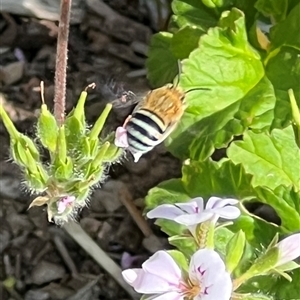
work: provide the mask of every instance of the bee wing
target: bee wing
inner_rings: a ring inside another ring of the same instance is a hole
[[[136,112],[137,111],[142,107],[144,106],[147,100],[146,98],[143,98],[139,100],[138,103],[134,109],[132,113]]]
[[[175,123],[170,124],[162,135],[160,136],[157,144],[159,144],[165,140],[173,131],[177,126],[178,124],[178,122],[173,122]]]
[[[133,92],[129,91],[124,91],[121,96],[121,97],[116,99],[111,102],[114,108],[118,109],[120,108],[124,108],[135,105],[137,103],[140,101],[139,98]]]

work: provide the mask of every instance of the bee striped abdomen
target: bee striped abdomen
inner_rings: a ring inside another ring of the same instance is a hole
[[[156,114],[145,109],[140,109],[133,113],[131,118],[128,122],[126,126],[127,133],[128,139],[128,143],[131,149],[136,152],[147,152],[149,151],[160,142],[159,138],[165,131],[166,127],[162,119]]]

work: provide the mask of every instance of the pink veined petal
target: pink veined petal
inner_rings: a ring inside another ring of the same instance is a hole
[[[179,208],[171,204],[162,204],[164,205],[160,205],[155,208],[147,213],[147,217],[151,219],[152,218],[160,218],[173,220],[178,216],[184,214],[184,212]]]
[[[197,298],[194,300],[217,300],[215,299],[222,300],[227,300],[231,299],[232,291],[232,281],[228,272],[222,272],[222,275],[217,277],[214,283],[210,285],[207,286],[205,282],[204,283],[205,290],[205,294],[201,297],[197,299]]]
[[[235,199],[229,198],[224,198],[224,199],[217,197],[211,197],[208,201],[206,205],[206,209],[214,209],[223,207],[227,205],[236,205],[239,201]]]
[[[126,282],[127,281],[138,293],[145,294],[159,294],[167,292],[172,291],[172,287],[170,287],[168,281],[165,279],[152,274],[148,273],[141,269],[130,269],[122,271],[122,274]]]
[[[298,234],[293,234],[279,242],[276,246],[278,247],[279,251],[279,259],[276,265],[277,266],[279,266],[291,261],[295,259],[300,256],[300,233],[296,233]]]
[[[231,296],[232,288],[232,281],[229,274],[225,269],[225,265],[218,253],[212,250],[208,249],[203,249],[197,251],[192,257],[190,264],[189,275],[194,284],[198,282],[202,289],[200,294],[194,300],[217,300],[229,300]]]
[[[199,209],[198,205],[196,201],[193,201],[196,199],[193,199],[185,203],[176,203],[173,205],[181,209],[184,213],[191,214],[195,213],[199,211]]]
[[[197,197],[193,199],[197,204],[199,212],[202,212],[204,209],[204,202],[202,197]]]
[[[118,147],[122,148],[126,148],[130,145],[128,145],[127,135],[127,131],[126,129],[122,127],[118,127],[116,130],[115,135],[115,139],[114,144]]]
[[[226,206],[226,207],[214,209],[212,211],[217,214],[222,218],[227,219],[235,219],[239,217],[241,213],[239,209],[239,208],[232,206]]]
[[[191,259],[189,269],[189,276],[194,282],[198,282],[205,281],[207,286],[208,285],[212,284],[220,274],[225,271],[225,265],[218,253],[213,250],[207,249],[201,249],[194,253]]]
[[[178,289],[181,278],[181,270],[171,256],[165,251],[160,250],[162,251],[158,251],[153,255],[145,262],[143,263],[142,267],[144,271],[152,274],[158,277],[160,277],[167,281],[169,285],[173,287],[173,291]]]
[[[204,222],[212,218],[214,214],[211,212],[207,212],[205,211],[199,214],[187,214],[176,217],[174,220],[178,223],[188,226],[190,226]]]

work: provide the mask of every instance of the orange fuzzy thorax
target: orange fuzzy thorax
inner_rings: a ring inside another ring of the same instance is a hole
[[[143,103],[142,108],[153,112],[159,117],[163,120],[166,125],[177,122],[183,114],[185,106],[183,102],[185,97],[185,93],[179,89],[179,88],[167,85],[149,92],[147,96],[143,99]]]

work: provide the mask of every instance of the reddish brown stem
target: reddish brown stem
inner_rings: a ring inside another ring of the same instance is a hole
[[[64,123],[65,114],[66,80],[67,57],[68,45],[69,26],[71,7],[72,0],[61,0],[61,6],[60,15],[58,36],[57,43],[56,62],[55,79],[55,84],[54,107],[54,114],[57,121],[60,126]]]

